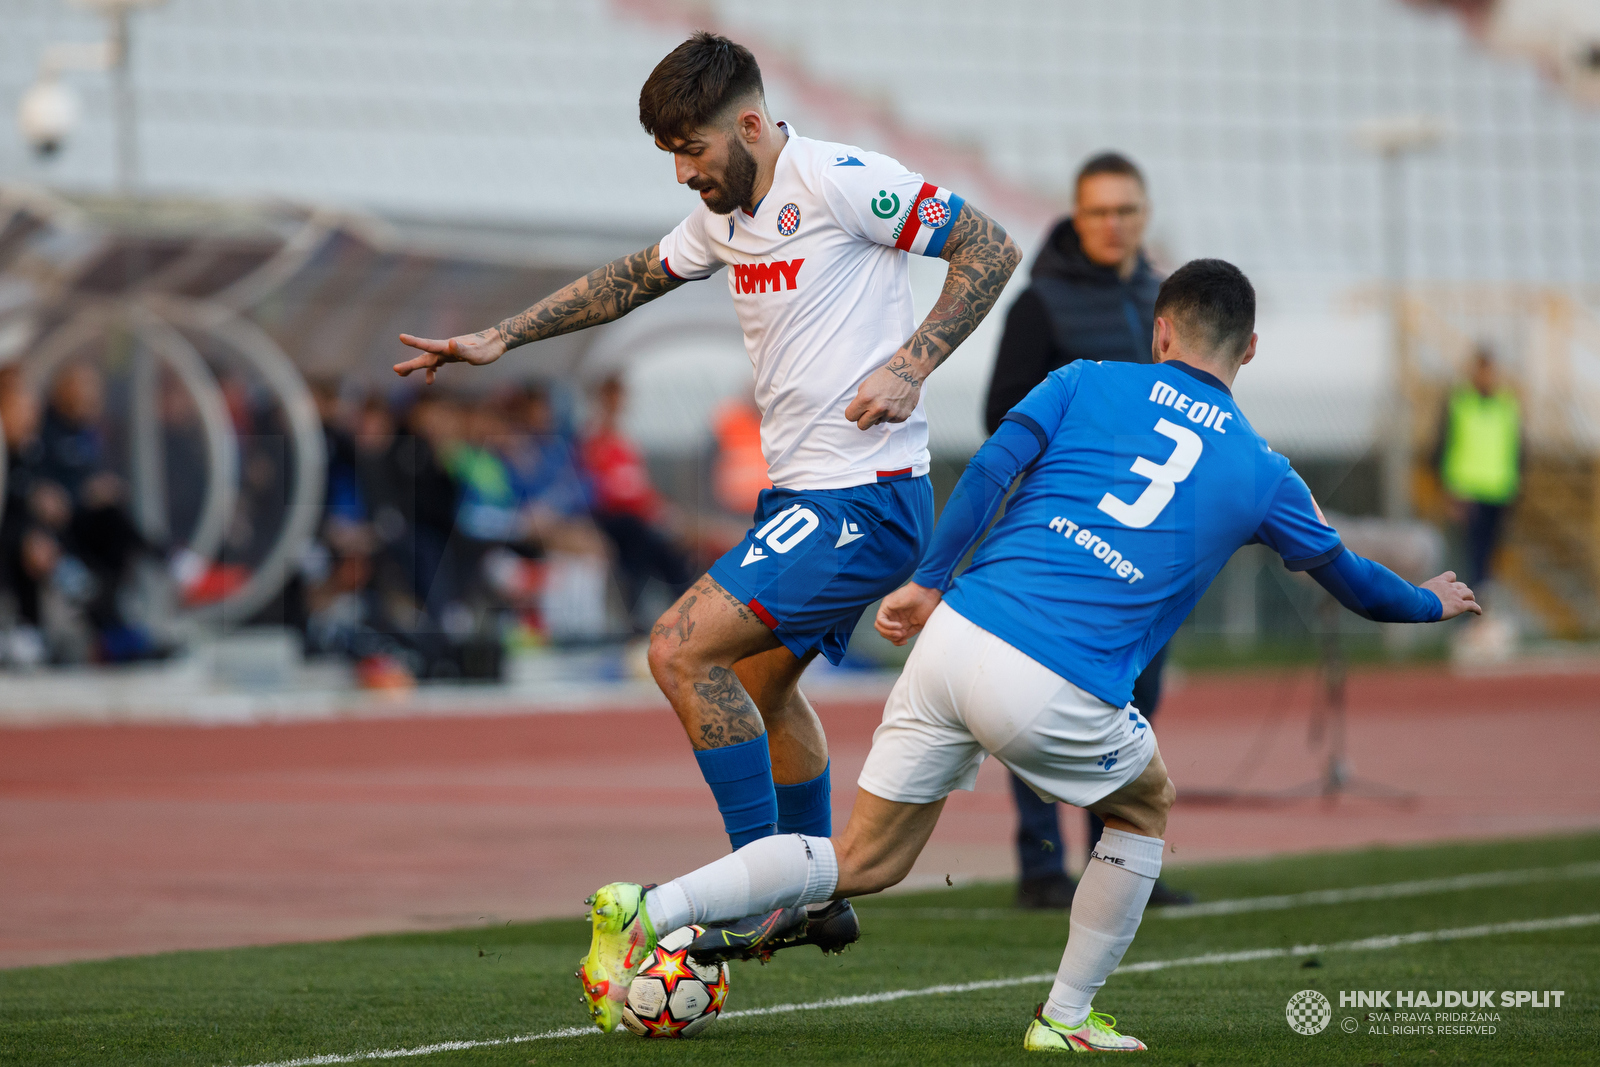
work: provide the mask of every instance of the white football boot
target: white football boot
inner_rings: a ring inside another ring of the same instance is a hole
[[[1146,1050],[1146,1046],[1136,1038],[1120,1034],[1114,1029],[1115,1017],[1092,1011],[1086,1020],[1077,1028],[1070,1028],[1044,1015],[1041,1004],[1025,1035],[1024,1049],[1030,1051],[1065,1052],[1126,1052]]]

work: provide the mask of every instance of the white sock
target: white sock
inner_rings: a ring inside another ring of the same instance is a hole
[[[1161,866],[1165,841],[1108,828],[1104,832],[1079,883],[1071,905],[1069,939],[1044,1014],[1055,1021],[1074,1028],[1086,1021],[1095,994],[1118,965],[1134,937]]]
[[[838,882],[837,858],[830,839],[797,834],[770,836],[747,844],[730,855],[647,892],[644,906],[658,936],[690,924],[734,920],[775,910],[829,900]]]

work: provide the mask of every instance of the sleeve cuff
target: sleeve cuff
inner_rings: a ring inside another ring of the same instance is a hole
[[[662,268],[668,275],[677,280],[686,282],[691,281],[703,280],[710,275],[699,278],[693,278],[681,275],[672,269],[667,256],[662,256],[661,261]]]
[[[1300,560],[1284,560],[1284,567],[1291,572],[1300,572],[1310,570],[1330,563],[1346,550],[1341,541],[1332,548],[1316,556]]]
[[[1015,411],[1011,411],[1001,418],[1002,423],[1009,421],[1014,422],[1031,432],[1039,442],[1041,456],[1049,446],[1049,437],[1037,421],[1026,415]]]

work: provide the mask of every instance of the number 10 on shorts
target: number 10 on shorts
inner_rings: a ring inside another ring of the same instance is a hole
[[[820,518],[814,511],[800,504],[794,504],[775,515],[755,533],[754,539],[759,541],[764,539],[769,547],[778,554],[786,553],[802,541],[820,526]]]

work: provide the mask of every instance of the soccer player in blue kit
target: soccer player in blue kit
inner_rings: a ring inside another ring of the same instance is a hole
[[[798,833],[768,837],[681,878],[647,890],[617,882],[600,891],[608,899],[643,899],[633,912],[596,910],[588,968],[627,983],[660,931],[883,890],[904,878],[927,841],[951,790],[972,788],[984,755],[994,755],[1038,794],[1098,812],[1107,826],[1075,894],[1068,942],[1052,991],[1025,1033],[1024,1048],[1041,1051],[1136,1051],[1146,1046],[1114,1029],[1115,1019],[1091,1010],[1092,1000],[1134,937],[1162,861],[1167,817],[1176,795],[1148,724],[1130,703],[1133,682],[1153,651],[1164,645],[1235,550],[1258,541],[1276,550],[1290,570],[1306,571],[1352,612],[1383,622],[1427,622],[1482,610],[1450,571],[1418,587],[1345,549],[1297,473],[1252,428],[1231,396],[1233,378],[1255,356],[1255,293],[1239,269],[1219,260],[1195,260],[1164,281],[1155,305],[1154,365],[1078,361],[1054,372],[1015,407],[970,463],[945,509],[913,581],[884,600],[876,621],[880,632],[899,645],[921,632],[872,742],[849,825],[837,841]],[[956,565],[982,534],[1018,474],[1024,481],[962,575],[951,582]]]
[[[1001,226],[961,197],[875,152],[805,137],[768,114],[759,67],[750,51],[717,34],[697,33],[658,63],[640,92],[640,123],[673,158],[678,181],[701,194],[697,208],[655,246],[602,267],[491,329],[443,340],[401,336],[422,353],[395,367],[403,375],[422,370],[430,382],[443,363],[487,364],[520,345],[608,322],[684,284],[708,278],[724,268],[754,371],[763,449],[774,488],[762,493],[750,532],[663,615],[652,630],[649,667],[683,723],[734,848],[773,833],[831,834],[829,755],[822,725],[797,683],[818,653],[837,665],[864,608],[903,584],[920,560],[934,524],[922,384],[987,315],[1021,256]],[[766,923],[712,933],[730,958],[754,938],[840,949],[860,934],[853,911],[843,899],[774,929]],[[914,323],[908,256],[942,257],[950,264],[940,296],[920,325]],[[597,1019],[614,1025],[627,991],[596,978],[584,985]]]

